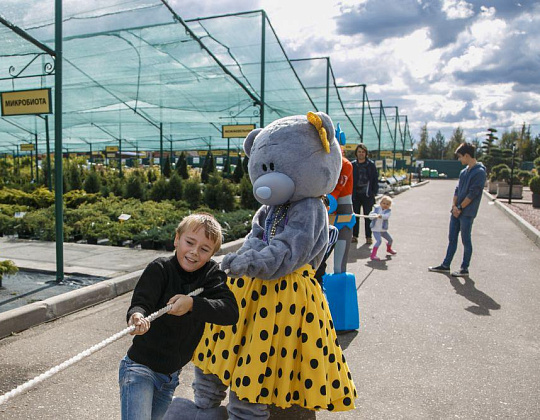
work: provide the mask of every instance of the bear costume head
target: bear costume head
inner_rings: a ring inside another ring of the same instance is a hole
[[[310,197],[318,197],[331,192],[337,183],[341,167],[341,152],[340,147],[334,136],[335,131],[331,119],[322,112],[310,113],[306,116],[300,115],[282,118],[273,122],[263,129],[256,129],[249,133],[244,142],[244,151],[249,158],[248,171],[253,187],[254,196],[262,205],[277,205]]]

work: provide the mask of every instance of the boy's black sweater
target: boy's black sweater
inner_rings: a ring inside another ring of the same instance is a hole
[[[193,272],[187,272],[182,269],[175,255],[159,258],[150,263],[144,271],[135,288],[130,307],[127,313],[127,321],[135,311],[147,316],[164,307],[172,296],[179,294],[187,294],[203,286],[204,291],[193,299],[193,310],[182,316],[165,314],[152,322],[149,330],[145,334],[135,336],[132,345],[128,351],[128,357],[136,363],[142,364],[159,373],[170,374],[181,368],[190,361],[203,333],[206,322],[222,325],[232,325],[238,321],[238,307],[234,296],[225,283],[226,275],[219,267],[217,263],[211,260],[201,268]]]

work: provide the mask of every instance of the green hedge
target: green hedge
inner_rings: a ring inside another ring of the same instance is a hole
[[[64,241],[86,240],[90,243],[96,243],[100,239],[108,239],[112,245],[122,245],[128,241],[135,245],[147,240],[153,241],[153,248],[170,247],[176,227],[181,220],[192,211],[189,204],[183,201],[167,200],[159,202],[150,201],[142,202],[135,198],[125,199],[111,195],[107,198],[77,190],[65,194],[64,221]],[[36,200],[36,196],[18,190],[3,189],[0,196],[9,203],[0,204],[0,235],[10,235],[17,234],[21,238],[29,238],[47,241],[55,241],[55,208],[54,203],[45,208],[35,208],[37,202],[46,203],[46,199]],[[194,211],[205,211],[213,214],[223,227],[225,241],[231,241],[243,237],[249,232],[254,210],[237,210],[228,212],[204,207]],[[130,219],[123,221],[119,220],[120,214],[130,214]],[[15,212],[27,212],[22,218],[14,218]],[[46,197],[42,191],[38,191],[37,196]]]

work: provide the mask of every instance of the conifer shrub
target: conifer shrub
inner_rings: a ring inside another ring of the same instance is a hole
[[[184,200],[189,204],[189,208],[193,210],[194,209],[198,208],[201,203],[202,198],[202,194],[201,190],[200,181],[198,177],[192,177],[184,183],[184,189],[183,194]]]
[[[180,176],[181,178],[185,180],[189,179],[189,175],[187,165],[186,157],[185,152],[182,152],[179,157],[176,163],[176,168],[175,166],[176,171]]]
[[[246,173],[240,182],[239,189],[241,207],[245,209],[254,209],[252,210],[258,209],[261,205],[255,198],[253,192],[253,187],[248,175]]]
[[[234,208],[234,189],[230,181],[222,178],[221,176],[216,174],[217,175],[210,176],[208,182],[205,186],[203,196],[203,201],[209,208],[227,211],[232,211]]]
[[[101,186],[101,179],[100,175],[96,172],[94,168],[92,168],[87,174],[85,180],[84,179],[83,189],[88,193],[96,193],[100,192]]]
[[[157,201],[155,202],[160,202],[169,198],[169,186],[166,179],[163,175],[155,182],[153,184],[150,190],[149,195],[150,200]]]
[[[182,198],[183,189],[182,180],[179,174],[176,171],[172,173],[172,174],[169,181],[169,198],[172,200],[181,200]]]
[[[144,201],[146,197],[146,190],[140,175],[135,171],[128,175],[126,182],[125,198],[135,198]]]

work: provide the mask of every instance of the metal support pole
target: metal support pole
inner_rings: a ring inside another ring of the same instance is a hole
[[[364,140],[364,125],[365,105],[366,91],[366,87],[367,86],[363,85],[362,102],[362,109],[361,128],[361,138],[360,140],[363,144]]]
[[[380,100],[379,119],[378,141],[378,160],[380,160],[381,156],[380,152],[381,146],[382,123],[382,119],[383,107],[382,100]]]
[[[399,122],[400,131],[400,135],[402,146],[402,155],[405,156],[405,144],[406,134],[404,129],[402,132],[401,127],[401,122]]]
[[[37,131],[35,134],[35,143],[36,159],[36,163],[35,161],[36,167],[36,184],[39,184],[39,167],[38,148],[38,140]]]
[[[227,172],[225,173],[230,174],[230,138],[227,138],[227,162],[226,164]]]
[[[119,138],[119,175],[121,179],[123,175],[122,170],[122,140],[123,139]]]
[[[326,57],[327,66],[326,77],[326,114],[329,115],[329,108],[330,80],[330,58]]]
[[[261,88],[260,96],[261,100],[260,107],[260,128],[264,128],[265,99],[265,49],[266,35],[265,31],[266,25],[266,14],[263,9],[261,12],[262,21],[261,36],[261,81],[260,90]]]
[[[511,169],[511,173],[509,187],[509,193],[508,204],[511,204],[512,202],[513,181],[514,172],[515,160],[515,154],[516,146],[514,142],[512,145],[512,154]]]
[[[392,174],[393,176],[395,172],[396,160],[396,150],[397,132],[398,112],[398,108],[399,107],[395,106],[396,112],[395,116],[394,133],[394,138],[393,157],[393,163]],[[405,156],[403,155],[402,155],[403,157]]]
[[[160,172],[162,176],[163,174],[163,123],[160,123]]]
[[[31,180],[34,180],[33,162],[33,152],[31,149],[30,154],[30,162],[31,176]]]
[[[62,62],[63,58],[62,53],[62,44],[63,40],[62,27],[62,0],[55,0],[55,51],[56,55],[55,66],[55,160],[55,198],[56,242],[56,278],[57,282],[63,281],[64,277],[63,244],[63,201],[62,148]]]

